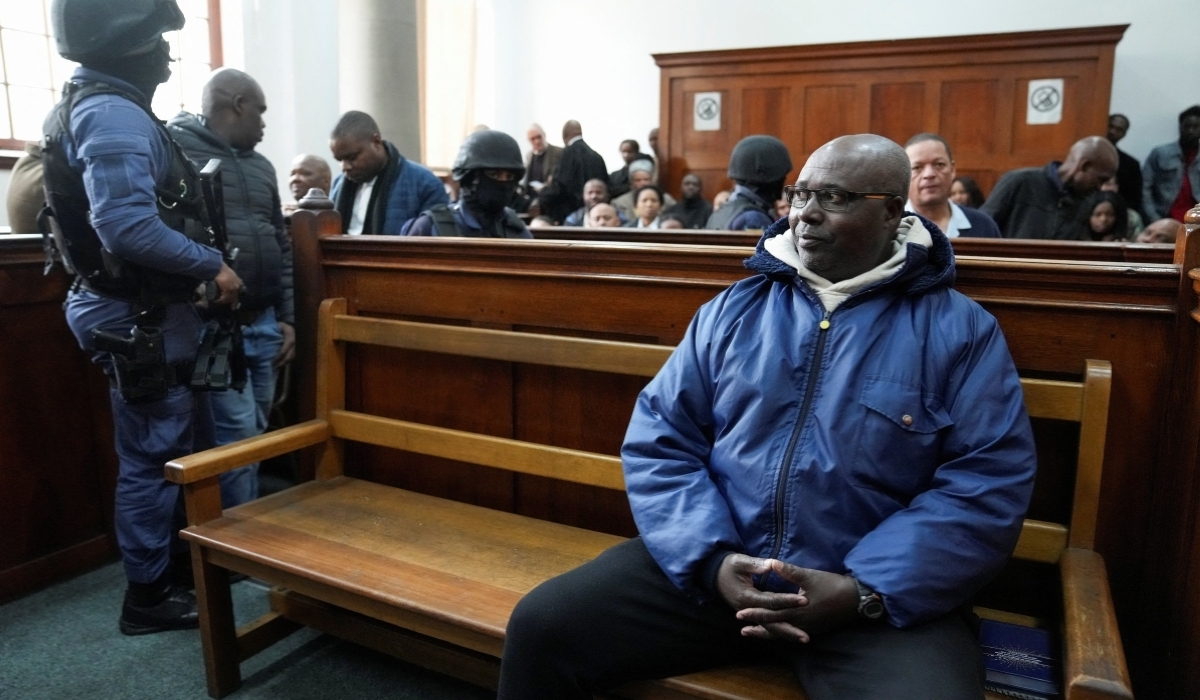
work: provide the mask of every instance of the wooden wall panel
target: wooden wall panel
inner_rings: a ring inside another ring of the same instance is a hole
[[[686,134],[686,146],[692,166],[701,169],[718,167],[723,173],[728,153],[736,141],[731,141],[730,130],[706,131],[689,130]],[[722,118],[732,118],[730,106],[739,105],[738,101],[733,99],[729,90],[712,90],[721,93],[723,105],[727,105]],[[683,96],[682,103],[689,105],[694,104],[695,92],[711,91],[701,85],[700,89],[687,91]]]
[[[741,133],[783,133],[785,129],[785,122],[789,111],[790,89],[786,87],[776,87],[772,88],[747,88],[742,92],[741,117]]]
[[[1026,111],[1023,106],[1027,97],[1030,78],[1019,78],[1014,83],[1011,98],[1014,103],[1022,106],[1022,110],[1012,110],[1012,136],[1010,153],[1015,157],[1024,157],[1035,158],[1041,154],[1053,151],[1057,144],[1070,142],[1078,127],[1077,121],[1081,112],[1080,103],[1080,81],[1075,77],[1069,77],[1064,80],[1062,104],[1063,116],[1059,124],[1045,124],[1031,125],[1026,123]]]
[[[804,152],[810,152],[837,136],[848,133],[854,133],[856,110],[858,106],[858,85],[813,85],[805,88],[803,116],[804,122],[803,136]],[[793,159],[797,172],[803,164]],[[783,137],[782,132],[776,132],[771,135]]]
[[[885,136],[902,145],[912,136],[923,131],[926,123],[925,111],[926,103],[925,90],[926,86],[924,82],[884,83],[871,84],[871,109],[870,132]]]
[[[998,99],[1000,88],[998,80],[947,80],[941,84],[940,110],[938,131],[952,146],[956,160],[967,160],[971,158],[985,158],[994,152],[996,143],[995,116],[998,110]]]
[[[0,358],[3,364],[0,381],[0,533],[0,602],[36,590],[58,579],[87,570],[115,555],[111,524],[116,465],[106,379],[80,349],[66,322],[62,307],[70,280],[60,270],[44,277],[40,236],[0,236]]]
[[[732,145],[750,133],[768,133],[786,141],[798,172],[811,151],[836,136],[870,130],[902,143],[919,131],[942,133],[954,149],[959,172],[976,177],[987,190],[1006,171],[1060,159],[1078,137],[1105,134],[1115,47],[1126,26],[909,40],[816,45],[654,55],[661,70],[660,142],[665,162],[663,185],[675,194],[683,174],[704,170],[704,195],[710,198],[726,185],[711,173],[725,170]],[[1028,80],[1040,78],[1064,78],[1063,120],[1054,125],[1027,125],[1025,121]],[[695,92],[721,91],[723,104],[721,131],[695,132],[692,111]],[[773,118],[761,112],[765,109],[780,112]]]
[[[347,404],[350,409],[393,418],[502,437],[512,437],[512,363],[508,363],[378,347],[355,347],[348,361],[356,381],[348,387]],[[373,446],[356,444],[348,446],[347,475],[502,510],[513,509],[513,476],[493,469]],[[425,322],[454,323],[456,319],[400,317]]]

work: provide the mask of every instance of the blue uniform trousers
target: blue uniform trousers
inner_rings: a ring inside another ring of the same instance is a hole
[[[182,554],[187,550],[177,534],[184,522],[179,486],[166,481],[163,473],[165,462],[213,446],[212,415],[207,392],[194,392],[185,386],[172,387],[163,400],[127,405],[116,388],[111,354],[94,350],[91,333],[96,327],[125,336],[133,326],[136,313],[132,304],[81,290],[73,291],[65,303],[68,324],[82,347],[113,381],[110,393],[119,466],[114,515],[116,534],[127,578],[134,583],[151,583],[165,573],[173,549]],[[194,360],[203,323],[191,303],[168,304],[161,326],[167,362],[173,364]]]
[[[252,323],[243,327],[243,338],[248,370],[247,385],[241,393],[231,390],[213,393],[211,397],[215,428],[216,444],[223,445],[262,434],[266,429],[275,391],[276,374],[272,363],[284,341],[273,309],[267,309]],[[258,462],[227,472],[221,476],[222,506],[228,508],[258,498]]]

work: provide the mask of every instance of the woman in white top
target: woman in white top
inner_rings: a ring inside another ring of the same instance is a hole
[[[636,214],[635,218],[627,223],[624,227],[637,228],[656,229],[660,228],[660,215],[663,199],[661,191],[656,185],[646,185],[636,190],[634,194],[635,210]]]

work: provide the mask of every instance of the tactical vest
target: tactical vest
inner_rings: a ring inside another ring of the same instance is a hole
[[[762,211],[769,216],[771,215],[765,208],[744,197],[732,197],[719,209],[712,214],[704,228],[708,230],[730,230],[730,225],[742,213],[749,210]]]
[[[475,232],[463,229],[455,218],[452,207],[446,205],[436,205],[427,212],[439,237],[481,237]],[[516,215],[506,211],[502,226],[503,230],[502,235],[483,237],[519,238],[526,228]]]
[[[79,83],[72,81],[65,86],[63,97],[45,119],[43,147],[43,176],[47,207],[39,219],[46,249],[48,268],[60,257],[68,272],[75,274],[83,285],[100,294],[137,302],[151,308],[169,302],[190,300],[200,280],[161,272],[119,258],[106,250],[90,221],[90,205],[81,173],[70,166],[65,145],[69,141],[78,149],[70,130],[71,113],[78,102],[93,95],[114,94],[129,100],[145,110],[170,144],[171,162],[167,175],[155,188],[158,213],[164,224],[198,243],[215,248],[215,241],[209,225],[197,171],[140,96],[113,85],[99,82]]]

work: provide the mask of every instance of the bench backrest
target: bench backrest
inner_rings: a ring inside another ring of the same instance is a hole
[[[342,440],[351,440],[457,461],[616,490],[625,488],[620,457],[438,427],[345,410],[345,343],[356,343],[504,361],[648,377],[654,377],[675,348],[667,346],[442,325],[347,315],[345,299],[327,299],[320,307],[318,329],[317,417],[328,421],[334,439],[319,460],[317,478],[331,478],[342,474]],[[1034,379],[1021,380],[1030,417],[1070,421],[1081,424],[1071,522],[1066,524],[1027,519],[1013,557],[1054,564],[1066,547],[1091,549],[1094,543],[1111,383],[1111,366],[1107,361],[1088,360],[1082,382]]]

